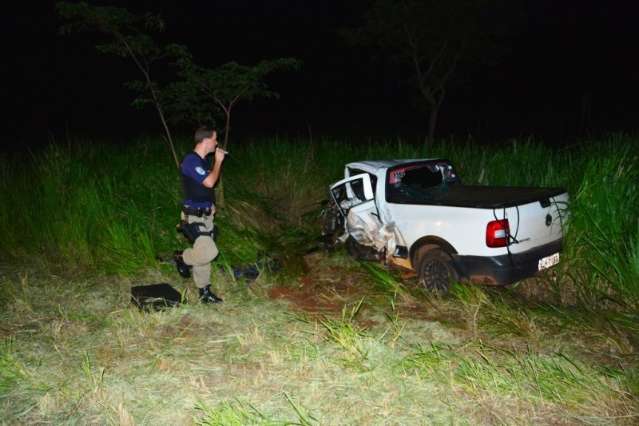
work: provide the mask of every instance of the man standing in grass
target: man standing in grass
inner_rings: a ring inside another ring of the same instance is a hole
[[[181,216],[181,223],[182,231],[192,244],[192,248],[175,253],[175,260],[178,271],[183,277],[188,278],[192,269],[193,279],[198,289],[201,302],[206,303],[218,303],[223,301],[211,291],[211,263],[219,253],[213,238],[213,222],[215,211],[215,201],[213,188],[220,178],[222,163],[225,157],[225,152],[217,147],[217,134],[215,128],[201,127],[195,131],[195,145],[194,150],[185,156],[180,166],[184,195]],[[212,168],[206,159],[207,155],[215,152]]]

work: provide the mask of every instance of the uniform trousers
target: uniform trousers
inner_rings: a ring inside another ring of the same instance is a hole
[[[211,284],[211,263],[217,256],[219,251],[212,237],[207,235],[197,237],[192,247],[183,251],[182,255],[184,262],[188,265],[192,266],[192,273],[195,284],[198,288],[203,288]],[[190,223],[198,222],[204,224],[206,231],[213,231],[214,211],[210,215],[206,216],[187,215],[182,213],[182,219]]]

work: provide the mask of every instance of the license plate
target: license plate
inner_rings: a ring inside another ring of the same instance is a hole
[[[556,253],[549,256],[542,258],[538,261],[538,269],[539,271],[550,268],[551,267],[559,263],[559,253]]]

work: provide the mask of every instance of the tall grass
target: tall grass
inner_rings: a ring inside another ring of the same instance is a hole
[[[568,405],[592,405],[597,399],[594,395],[610,394],[621,400],[629,397],[620,371],[589,366],[562,353],[540,354],[532,352],[520,353],[494,349],[480,346],[473,355],[463,354],[456,348],[440,344],[431,344],[430,347],[420,347],[403,361],[402,367],[408,370],[415,370],[421,375],[432,376],[446,370],[452,383],[465,389],[468,393],[477,395],[496,394],[507,397],[530,398],[534,400],[547,401]],[[606,407],[603,403],[600,408],[602,412]]]
[[[588,304],[611,303],[633,306],[639,298],[639,223],[636,212],[639,205],[639,144],[632,138],[620,135],[597,141],[587,141],[572,147],[555,149],[534,141],[514,141],[497,146],[482,146],[468,142],[441,141],[425,153],[421,146],[399,141],[361,144],[336,141],[309,142],[301,140],[266,139],[234,147],[233,156],[225,162],[223,178],[226,205],[215,218],[220,229],[218,243],[222,253],[218,261],[226,263],[253,262],[259,255],[285,251],[298,253],[308,247],[319,234],[317,218],[328,184],[341,176],[345,162],[367,159],[445,157],[454,161],[464,182],[491,185],[560,186],[567,188],[571,197],[571,210],[562,275]],[[60,265],[65,269],[123,274],[133,274],[142,269],[156,267],[156,254],[171,252],[185,244],[174,230],[179,214],[180,184],[178,175],[158,140],[142,140],[118,147],[90,142],[69,146],[54,145],[28,158],[0,157],[0,255],[12,261],[41,259],[50,265]],[[182,142],[180,150],[185,153],[191,145]]]

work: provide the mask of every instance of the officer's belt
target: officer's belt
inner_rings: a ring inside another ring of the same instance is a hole
[[[213,211],[211,207],[205,208],[197,208],[185,206],[182,207],[182,212],[187,215],[190,215],[199,217],[206,216],[210,215]]]

